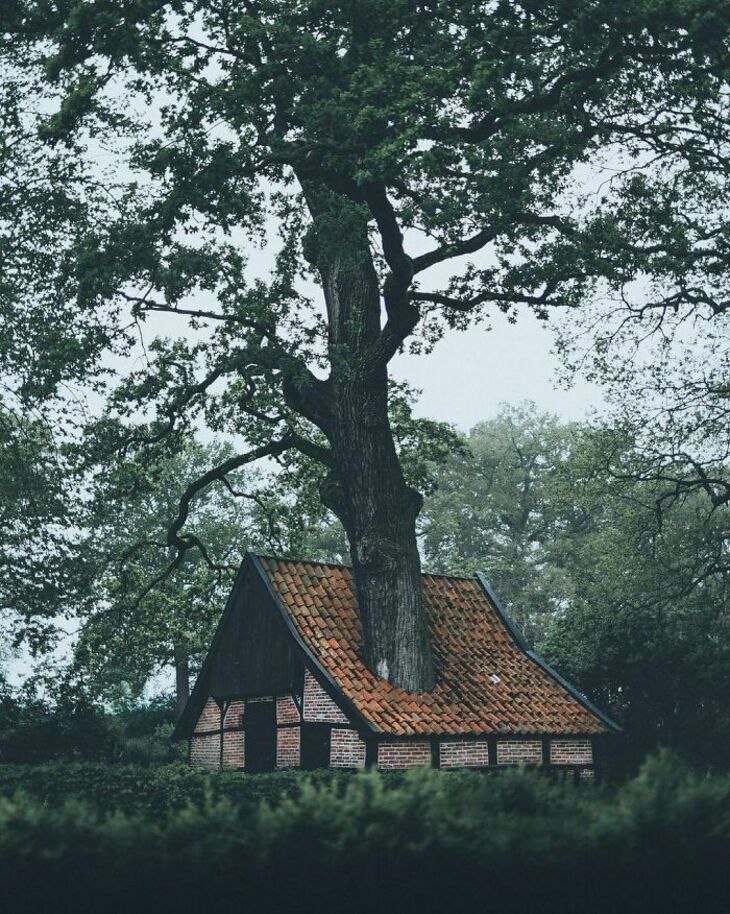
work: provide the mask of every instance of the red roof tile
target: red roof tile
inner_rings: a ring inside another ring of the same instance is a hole
[[[378,731],[397,734],[464,733],[551,733],[594,734],[608,731],[604,722],[519,646],[477,579],[423,575],[424,595],[438,675],[437,686],[430,692],[410,693],[373,674],[360,657],[363,636],[349,567],[260,557],[261,563],[292,622],[310,653],[367,722]],[[489,681],[493,673],[499,675],[499,682]]]

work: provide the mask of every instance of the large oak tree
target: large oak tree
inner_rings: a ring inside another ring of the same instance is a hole
[[[692,309],[704,283],[711,285],[727,261],[727,221],[693,207],[697,188],[728,152],[727,88],[730,5],[724,0],[540,0],[422,0],[16,0],[5,7],[2,116],[5,123],[2,256],[3,360],[19,403],[58,395],[61,383],[92,382],[107,393],[107,408],[96,438],[129,449],[160,447],[200,421],[247,442],[241,451],[188,486],[167,540],[180,554],[204,545],[183,530],[190,501],[207,485],[253,460],[297,451],[327,468],[320,496],[343,523],[349,542],[369,665],[401,687],[429,689],[435,678],[422,602],[415,523],[423,499],[404,479],[388,418],[388,366],[403,346],[426,350],[442,332],[499,309],[577,307],[592,295],[644,278],[647,300]],[[162,312],[190,323],[172,339],[158,335],[131,364],[142,322]],[[276,234],[276,256],[267,263],[255,244]],[[102,372],[123,374],[112,387]]]

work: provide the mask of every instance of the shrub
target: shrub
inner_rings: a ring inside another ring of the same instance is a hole
[[[71,799],[103,812],[116,811],[160,817],[189,805],[200,806],[209,801],[225,801],[234,805],[252,808],[265,798],[274,801],[300,791],[305,783],[325,784],[348,776],[331,771],[313,772],[305,778],[300,772],[282,771],[251,777],[232,771],[201,772],[181,763],[148,767],[139,765],[114,765],[92,762],[71,762],[56,761],[35,765],[0,765],[0,796],[10,797],[19,792],[42,801],[47,806],[58,806]]]
[[[52,704],[35,697],[5,689],[0,691],[0,761],[8,763],[39,763],[52,760],[114,761],[141,764],[161,764],[184,759],[185,751],[181,743],[173,744],[170,739],[174,723],[174,701],[167,696],[140,703],[115,713],[110,713],[77,696],[67,696],[60,702]]]
[[[368,912],[398,910],[433,912],[487,909],[506,914],[529,911],[605,914],[663,911],[726,911],[730,841],[730,778],[701,778],[680,769],[674,758],[663,756],[650,760],[636,779],[617,789],[555,783],[530,771],[511,770],[498,777],[466,772],[414,771],[393,779],[371,771],[354,775],[280,773],[255,777],[225,772],[207,775],[178,766],[153,769],[115,767],[107,778],[92,766],[42,766],[25,775],[4,769],[0,807],[0,906],[11,911],[203,911]],[[80,801],[86,777],[89,800]],[[25,791],[6,796],[22,783]]]

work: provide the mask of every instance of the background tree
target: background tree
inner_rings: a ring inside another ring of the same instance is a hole
[[[691,487],[680,498],[656,511],[664,490],[662,481],[629,477],[618,481],[606,468],[606,454],[613,459],[619,451],[623,465],[630,466],[634,440],[624,433],[604,432],[593,438],[584,458],[596,469],[573,489],[577,505],[600,505],[599,521],[573,540],[571,550],[566,555],[572,587],[571,599],[557,612],[540,645],[547,657],[601,705],[610,707],[625,727],[627,763],[635,765],[656,745],[671,745],[697,764],[723,766],[730,744],[730,648],[730,579],[726,557],[730,535],[726,510],[708,515],[705,492]],[[640,468],[646,459],[640,448],[633,451],[633,460]],[[715,466],[712,474],[727,481],[727,467]]]
[[[642,477],[647,454],[627,428],[566,423],[528,407],[503,409],[499,416],[476,426],[468,436],[469,454],[449,459],[435,474],[437,489],[426,502],[421,522],[426,565],[436,570],[485,571],[513,616],[533,644],[559,670],[620,721],[626,733],[622,743],[626,766],[634,766],[659,745],[670,746],[698,765],[724,767],[730,741],[730,637],[730,577],[728,573],[728,512],[719,509],[709,514],[706,492],[692,485],[668,502],[665,480]],[[714,479],[729,480],[727,465],[708,466]],[[627,471],[617,478],[617,464]]]
[[[0,401],[0,643],[5,642],[7,651],[23,642],[36,652],[49,648],[56,639],[59,618],[70,613],[86,582],[77,551],[78,530],[73,528],[79,513],[73,497],[73,480],[69,478],[67,462],[55,442],[52,430],[44,418],[24,415]]]
[[[669,307],[658,310],[647,307],[637,314],[626,306],[611,313],[605,302],[586,309],[578,327],[562,327],[559,341],[565,361],[567,379],[581,374],[602,387],[613,425],[624,428],[634,441],[632,449],[605,453],[606,469],[614,478],[655,483],[658,512],[663,513],[692,493],[697,493],[696,505],[704,504],[708,517],[718,511],[725,513],[730,505],[730,489],[725,469],[730,458],[730,425],[727,420],[730,389],[730,313],[716,302],[714,308],[702,299],[693,314]]]
[[[706,0],[597,4],[384,0],[322,4],[308,0],[144,0],[115,6],[16,0],[5,13],[5,55],[14,75],[3,103],[13,129],[11,185],[35,189],[29,198],[6,193],[3,218],[38,212],[43,232],[31,242],[6,231],[10,282],[2,296],[14,315],[2,355],[22,397],[54,396],[61,381],[98,379],[111,354],[127,356],[137,344],[140,323],[164,312],[191,323],[172,340],[158,335],[108,399],[107,443],[151,449],[194,420],[242,436],[246,448],[204,475],[185,502],[214,480],[257,459],[296,449],[327,469],[320,496],[347,531],[369,665],[403,688],[427,689],[435,682],[423,611],[415,526],[422,496],[405,481],[388,420],[388,363],[405,344],[418,348],[491,308],[577,306],[602,284],[612,288],[646,274],[679,288],[676,308],[695,308],[694,296],[684,294],[685,278],[715,280],[704,253],[708,245],[723,256],[723,215],[698,213],[694,198],[705,177],[725,180],[717,161],[727,143],[728,3]],[[266,280],[247,273],[241,247],[264,237],[278,223],[276,255]],[[183,533],[184,509],[170,526],[167,544],[183,553],[202,545]],[[614,177],[598,196],[582,193],[606,163]],[[96,165],[96,153],[113,157],[108,176]],[[677,246],[675,237],[687,211],[694,217]],[[140,410],[152,417],[142,433],[133,427]],[[481,264],[463,264],[462,258],[482,251]],[[617,158],[631,166],[616,174]]]
[[[574,455],[586,430],[573,423],[563,423],[555,416],[538,412],[532,403],[519,407],[503,407],[495,418],[478,423],[469,433],[464,454],[455,455],[435,472],[436,491],[426,500],[420,523],[425,563],[434,572],[472,575],[477,571],[485,571],[508,609],[530,640],[539,640],[552,616],[572,598],[573,586],[565,555],[573,538],[587,530],[599,507],[576,505],[572,496]]]
[[[178,509],[180,492],[210,466],[228,458],[232,452],[231,446],[189,444],[183,451],[149,467],[130,462],[116,467],[97,482],[84,547],[91,585],[74,650],[74,669],[83,679],[86,693],[118,703],[140,698],[153,675],[174,669],[178,712],[183,708],[189,693],[189,664],[206,650],[245,549],[262,543],[255,515],[234,496],[237,479],[232,474],[228,487],[210,487],[196,502],[185,527],[204,542],[209,562],[193,552],[167,573],[175,552],[166,543],[166,531]]]

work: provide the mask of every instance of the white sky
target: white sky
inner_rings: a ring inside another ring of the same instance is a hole
[[[401,355],[391,363],[393,376],[423,390],[418,409],[420,415],[454,423],[464,432],[481,420],[493,417],[503,403],[514,404],[528,400],[534,401],[541,410],[552,412],[567,420],[586,419],[591,411],[600,410],[604,402],[601,390],[578,377],[569,391],[559,384],[560,363],[552,350],[553,334],[550,324],[539,320],[526,309],[513,325],[501,314],[494,315],[491,331],[477,325],[461,332],[450,331],[429,356]]]

